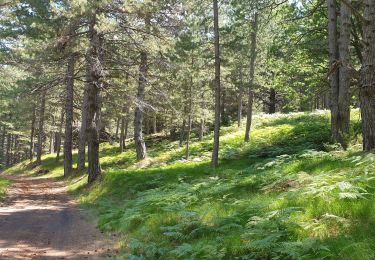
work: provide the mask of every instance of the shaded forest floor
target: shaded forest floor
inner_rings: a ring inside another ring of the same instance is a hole
[[[80,172],[67,181],[69,191],[77,197],[83,206],[92,210],[97,217],[98,226],[101,230],[115,233],[121,236],[120,248],[127,259],[323,259],[375,259],[375,155],[363,154],[356,134],[359,130],[358,112],[353,112],[352,125],[353,138],[351,148],[346,153],[330,143],[329,117],[327,112],[255,116],[251,144],[243,143],[243,129],[234,126],[223,128],[221,134],[220,168],[216,170],[209,168],[209,162],[212,144],[212,135],[200,142],[193,138],[190,161],[184,160],[185,148],[178,148],[178,142],[172,142],[159,136],[150,137],[147,141],[150,159],[136,164],[132,145],[125,153],[120,154],[117,147],[106,144],[101,146],[101,162],[105,173],[102,181],[91,187],[86,186],[87,177]],[[29,175],[60,179],[63,171],[62,161],[56,162],[53,155],[44,157],[43,166],[31,169],[26,162],[10,169],[6,173],[25,172]]]

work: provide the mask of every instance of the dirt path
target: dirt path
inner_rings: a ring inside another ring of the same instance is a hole
[[[0,209],[0,259],[102,259],[112,256],[109,247],[113,244],[98,231],[93,224],[87,221],[87,216],[77,208],[75,204],[66,193],[64,183],[45,179],[36,178],[12,177],[13,182],[12,186],[9,190],[9,196],[4,205]]]

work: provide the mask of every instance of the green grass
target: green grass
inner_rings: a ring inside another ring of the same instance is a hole
[[[359,137],[355,133],[350,150],[345,152],[330,143],[329,118],[327,113],[303,113],[269,116],[262,115],[255,117],[251,143],[243,143],[243,128],[232,127],[222,128],[221,135],[220,168],[215,170],[208,167],[212,143],[210,135],[200,142],[193,138],[191,149],[191,160],[183,160],[184,148],[179,148],[177,143],[155,136],[147,139],[150,159],[141,163],[136,163],[132,145],[124,154],[119,154],[117,148],[106,144],[101,147],[101,162],[105,172],[103,180],[90,187],[86,185],[87,177],[80,173],[68,180],[69,191],[76,196],[84,206],[91,209],[97,217],[99,228],[104,231],[119,233],[121,238],[121,253],[128,259],[375,259],[375,155],[360,153]],[[27,170],[27,174],[61,178],[62,162],[56,162],[52,156],[46,156],[41,167],[31,169],[26,163],[10,169],[7,173]],[[354,132],[358,130],[358,113],[354,112],[352,122]]]
[[[10,181],[4,178],[0,177],[0,203],[5,198],[7,189],[9,187],[10,183]]]

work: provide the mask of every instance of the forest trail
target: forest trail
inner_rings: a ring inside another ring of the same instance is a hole
[[[77,208],[75,202],[67,195],[64,182],[58,182],[48,179],[25,177],[11,177],[13,184],[9,190],[8,197],[2,207],[0,207],[0,259],[102,259],[110,256],[112,243],[99,232],[91,222],[87,221],[87,216]]]

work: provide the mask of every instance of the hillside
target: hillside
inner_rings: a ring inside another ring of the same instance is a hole
[[[345,152],[330,143],[329,114],[323,111],[314,113],[295,113],[284,115],[260,115],[255,117],[251,143],[243,144],[243,129],[232,126],[221,130],[220,168],[214,170],[209,167],[210,151],[213,144],[209,135],[201,143],[193,138],[191,160],[183,160],[184,148],[178,148],[178,142],[171,142],[160,136],[152,136],[148,141],[150,158],[141,163],[135,163],[133,149],[130,145],[125,153],[120,154],[117,147],[106,144],[101,146],[101,163],[105,173],[102,180],[90,187],[86,186],[87,176],[80,172],[67,181],[68,190],[80,201],[82,206],[91,210],[97,218],[98,227],[104,231],[119,234],[121,253],[129,259],[331,259],[375,259],[374,212],[375,156],[359,152],[361,147],[353,139],[351,149]],[[7,170],[7,174],[15,173],[60,179],[63,173],[62,161],[56,162],[54,155],[44,156],[42,166],[33,168],[25,162]],[[353,132],[358,128],[358,112],[352,118]]]

